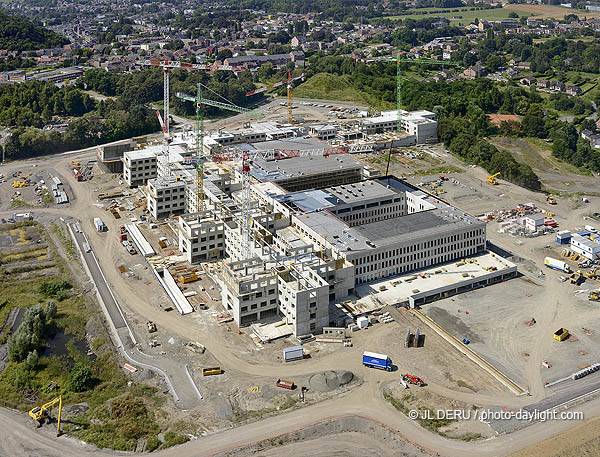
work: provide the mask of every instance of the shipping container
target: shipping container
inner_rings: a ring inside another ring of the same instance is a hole
[[[301,346],[295,346],[291,347],[288,347],[283,349],[283,353],[284,361],[286,362],[290,361],[303,359],[304,354],[303,353],[303,347]]]

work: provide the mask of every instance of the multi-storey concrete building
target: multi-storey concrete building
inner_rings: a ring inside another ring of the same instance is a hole
[[[142,150],[138,150],[125,152],[123,156],[123,178],[129,187],[134,187],[146,184],[149,179],[157,178],[157,155],[155,151],[151,149],[144,149]]]
[[[179,177],[161,177],[148,180],[147,206],[148,210],[154,219],[163,219],[172,215],[179,215],[186,212],[186,182]]]
[[[213,258],[222,255],[225,260],[222,298],[225,307],[231,311],[238,325],[246,325],[268,317],[281,316],[299,334],[317,332],[328,324],[328,303],[352,296],[356,287],[368,282],[467,257],[484,251],[486,241],[485,224],[444,202],[394,177],[386,177],[319,189],[289,193],[275,181],[252,185],[251,234],[250,259],[244,258],[243,235],[238,191],[223,192],[224,185],[218,186],[220,205],[213,205],[216,211],[198,215],[186,215],[179,219],[179,246],[191,262],[209,258],[199,256],[210,251],[209,234],[215,232],[215,242],[222,230],[224,245],[222,251],[213,251]]]

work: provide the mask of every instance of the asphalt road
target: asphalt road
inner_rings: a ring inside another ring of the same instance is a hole
[[[89,274],[96,287],[102,305],[112,324],[114,335],[118,343],[121,354],[133,364],[157,373],[163,377],[172,394],[177,405],[183,409],[193,408],[201,399],[192,378],[188,376],[184,365],[180,364],[169,358],[160,356],[152,356],[141,352],[139,346],[135,344],[136,338],[127,323],[123,313],[108,285],[93,251],[86,252],[82,244],[87,241],[83,232],[78,230],[78,224],[74,221],[67,221],[75,238],[80,254],[85,262]]]

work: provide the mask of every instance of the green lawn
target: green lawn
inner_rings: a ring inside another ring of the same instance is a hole
[[[394,109],[394,104],[378,100],[370,94],[355,89],[347,76],[341,76],[324,73],[320,73],[315,75],[294,89],[294,97],[301,98],[323,99],[330,100],[348,101],[383,109]]]
[[[493,21],[507,19],[511,19],[508,14],[513,11],[521,16],[528,16],[528,13],[514,11],[510,7],[482,10],[470,11],[474,7],[464,7],[460,8],[454,8],[443,10],[439,8],[424,8],[407,10],[407,15],[385,17],[393,20],[410,18],[415,19],[421,19],[429,17],[444,17],[450,20],[453,25],[467,25],[477,19],[481,19]],[[459,10],[458,12],[452,10]]]

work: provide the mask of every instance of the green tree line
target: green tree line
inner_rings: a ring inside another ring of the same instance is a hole
[[[38,128],[51,121],[53,115],[66,116],[81,116],[94,109],[95,105],[91,98],[76,88],[68,85],[58,88],[55,84],[45,81],[29,81],[22,84],[13,84],[0,86],[0,124],[6,126],[20,126],[24,127],[33,126]]]

